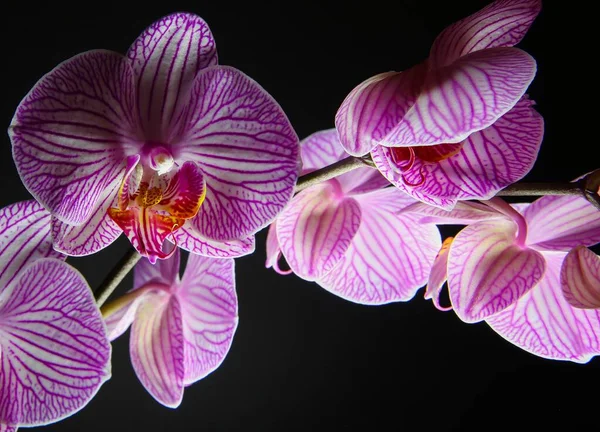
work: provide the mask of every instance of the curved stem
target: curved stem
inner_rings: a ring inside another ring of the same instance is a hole
[[[96,302],[97,306],[101,307],[106,301],[119,284],[140,259],[141,255],[132,247],[128,251],[107,276],[95,292]]]
[[[351,171],[358,168],[368,166],[374,168],[376,168],[370,158],[371,157],[358,158],[350,156],[321,169],[320,169],[299,177],[295,189],[296,193],[301,191],[309,187]]]

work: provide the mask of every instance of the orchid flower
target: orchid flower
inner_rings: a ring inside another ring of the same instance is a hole
[[[208,258],[190,254],[182,280],[179,279],[180,257],[177,249],[170,258],[152,265],[146,260],[139,262],[134,269],[134,289],[123,297],[102,307],[111,340],[117,338],[132,324],[130,340],[130,354],[134,369],[143,386],[159,402],[168,407],[175,408],[182,402],[184,387],[203,378],[219,366],[229,350],[238,321],[233,259]]]
[[[63,261],[65,256],[53,251],[50,233],[50,214],[36,201],[25,201],[0,209],[0,431],[15,431],[18,426],[34,426],[52,423],[71,415],[84,407],[110,376],[110,360],[111,350],[106,328],[89,287],[81,275]]]
[[[532,107],[533,103],[524,93],[534,77],[537,68],[534,58],[514,47],[525,35],[541,8],[541,0],[499,0],[445,29],[434,42],[428,60],[404,72],[388,72],[373,77],[358,85],[346,98],[337,112],[335,123],[345,150],[352,155],[361,156],[370,152],[375,165],[389,181],[415,198],[435,206],[450,209],[460,200],[491,198],[496,192],[526,175],[535,162],[543,134],[543,119]]]
[[[271,222],[292,196],[298,170],[298,138],[281,108],[266,91],[250,78],[234,68],[218,65],[215,42],[207,24],[195,15],[181,13],[164,17],[143,32],[125,55],[101,50],[89,51],[65,61],[41,79],[19,105],[9,130],[16,166],[27,190],[51,212],[55,249],[69,255],[87,255],[106,247],[124,232],[138,252],[154,262],[168,256],[163,250],[163,241],[167,239],[196,254],[227,257],[247,254],[254,250],[253,234]]]
[[[564,259],[561,269],[560,278],[562,291],[568,303],[575,308],[590,309],[600,309],[600,257],[581,244],[571,250]]]
[[[469,323],[484,320],[505,339],[529,352],[542,357],[584,363],[600,353],[600,310],[582,309],[571,306],[563,294],[564,286],[575,286],[585,292],[587,286],[579,283],[582,276],[589,282],[588,289],[598,289],[598,256],[582,246],[591,246],[600,242],[600,212],[581,196],[546,196],[530,204],[519,204],[511,206],[497,198],[488,202],[488,206],[474,203],[462,203],[449,213],[420,203],[404,210],[424,215],[423,222],[470,224],[456,235],[447,254],[438,256],[439,262],[433,266],[446,267],[449,293],[453,309],[462,320]],[[428,297],[436,297],[446,278],[435,276],[428,287]],[[577,299],[594,298],[586,292],[582,296],[573,295]]]
[[[308,188],[296,195],[270,228],[267,240],[267,266],[279,271],[278,261],[282,253],[293,272],[303,279],[316,282],[325,289],[342,298],[362,304],[380,304],[411,299],[426,280],[433,259],[441,243],[438,228],[433,224],[418,224],[411,215],[397,215],[398,211],[416,201],[395,188],[382,188],[390,183],[375,170],[363,167]],[[301,142],[301,152],[304,171],[310,172],[341,160],[345,154],[334,129],[315,133]]]

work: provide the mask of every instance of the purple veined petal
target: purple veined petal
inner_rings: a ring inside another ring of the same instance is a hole
[[[562,293],[559,273],[565,253],[543,253],[547,263],[546,273],[541,281],[517,302],[503,311],[487,319],[488,324],[505,339],[530,353],[545,358],[557,360],[567,360],[579,363],[586,363],[594,356],[600,354],[600,310],[586,310],[574,308],[568,304]]]
[[[401,120],[404,115],[413,105],[421,90],[426,73],[427,63],[422,63],[404,72],[389,72],[380,74],[368,79],[353,89],[343,102],[336,114],[335,123],[343,147],[351,156],[362,156],[370,152],[388,133]]]
[[[280,107],[267,92],[251,79],[238,70],[223,66],[214,66],[201,71],[195,80],[190,99],[181,117],[178,136],[174,140],[173,149],[179,160],[189,160],[197,162],[206,176],[207,194],[201,210],[193,221],[194,228],[204,237],[221,241],[246,238],[271,223],[291,198],[299,170],[299,141],[290,123]]]
[[[562,264],[560,276],[561,288],[567,302],[573,307],[583,309],[600,309],[600,257],[590,250],[585,247],[580,245],[570,251],[566,256]]]
[[[463,201],[465,202],[458,202],[454,208],[450,211],[445,210],[419,202],[414,203],[401,210],[401,214],[410,214],[417,218],[420,223],[451,224],[452,225],[468,225],[475,222],[493,219],[505,218],[505,216],[488,206],[478,202]]]
[[[277,221],[274,221],[270,226],[268,232],[266,242],[266,256],[267,254],[265,265],[266,268],[272,268],[278,273],[282,275],[288,275],[294,272],[290,269],[286,270],[282,270],[279,265],[279,261],[282,256],[281,250],[277,236]]]
[[[569,251],[570,249],[579,245],[592,246],[600,242],[600,212],[590,203],[582,197],[576,196],[547,196],[536,200],[527,207],[523,214],[528,224],[527,244],[531,247],[541,250]]]
[[[16,278],[19,272],[29,264],[41,258],[47,257],[59,259],[65,259],[63,255],[53,250],[50,229],[51,216],[39,203],[33,200],[16,203],[0,209],[0,294]]]
[[[541,10],[541,0],[500,0],[492,3],[481,10],[447,27],[435,40],[430,51],[430,61],[433,67],[442,67],[448,65],[462,56],[480,50],[501,47],[512,47],[520,42]]]
[[[0,432],[16,432],[18,429],[18,427],[13,425],[9,425],[2,423],[0,423]]]
[[[235,258],[247,255],[253,253],[255,249],[255,237],[252,235],[244,239],[224,241],[211,240],[201,235],[194,227],[194,222],[191,220],[187,220],[182,228],[175,231],[172,235],[167,238],[169,241],[173,238],[177,246],[194,254],[216,258]],[[201,207],[200,212],[204,209]]]
[[[204,377],[213,371],[221,364],[229,350],[238,324],[238,313],[237,296],[235,290],[235,275],[233,259],[220,259],[208,258],[195,255],[190,255],[183,277],[176,294],[180,301],[183,319],[184,351],[184,360],[185,370],[184,385],[189,385]]]
[[[414,297],[416,291],[426,283],[434,259],[441,245],[440,233],[434,224],[418,224],[410,217],[399,216],[389,211],[383,204],[393,202],[395,197],[403,194],[391,187],[378,192],[355,197],[362,208],[362,220],[359,228],[343,258],[333,269],[317,281],[319,285],[336,295],[356,303],[376,305],[399,301],[407,301]]]
[[[491,125],[514,106],[522,97],[536,74],[536,61],[528,54],[516,48],[495,48],[469,54],[459,59],[449,66],[443,68],[430,70],[420,95],[398,125],[393,128],[381,142],[382,145],[408,147],[418,145],[430,145],[458,143],[464,140],[471,134]]]
[[[178,107],[186,102],[187,95],[197,74],[200,70],[218,63],[216,47],[213,36],[206,22],[198,16],[187,13],[175,13],[162,18],[145,30],[132,45],[127,54],[135,73],[139,115],[147,138],[155,141],[164,142],[169,139],[170,129],[176,119],[174,117]]]
[[[300,148],[302,163],[302,173],[306,174],[334,163],[348,156],[341,144],[336,129],[329,129],[316,132],[303,139],[300,143]]]
[[[103,305],[101,310],[107,329],[107,334],[110,341],[115,340],[125,332],[133,322],[139,305],[144,301],[146,297],[151,296],[156,293],[151,289],[135,289],[113,301],[109,302]]]
[[[134,290],[142,287],[148,284],[162,284],[167,286],[171,286],[179,281],[180,259],[180,254],[177,248],[170,257],[166,259],[157,260],[156,264],[151,264],[149,260],[141,260],[134,266],[134,279],[133,288]]]
[[[51,423],[73,414],[85,406],[106,380],[110,378],[110,364],[111,348],[101,316],[97,308],[90,288],[78,272],[63,262],[52,258],[43,258],[27,266],[3,293],[0,308],[0,344],[2,348],[0,371],[0,417],[4,423],[33,426]]]
[[[517,226],[513,221],[498,219],[496,220],[479,222],[468,226],[458,233],[450,250],[448,265],[448,287],[453,308],[459,317],[467,323],[478,322],[501,311],[517,301],[543,277],[546,266],[543,255],[535,250],[519,247],[515,242]]]
[[[338,182],[334,179],[311,187],[299,193],[279,216],[277,220],[277,234],[282,252],[293,272],[305,280],[316,280],[331,270],[336,263],[340,260],[348,248],[361,223],[361,207],[354,198],[344,197]]]
[[[8,131],[13,145],[13,155],[20,177],[31,194],[62,222],[74,225],[80,225],[90,217],[102,192],[115,178],[123,176],[124,160],[128,154],[135,154],[139,145],[133,83],[133,73],[127,59],[119,54],[107,51],[89,51],[65,61],[41,79],[19,105]]]
[[[176,408],[180,404],[183,397],[184,365],[184,345],[182,325],[182,314],[179,299],[164,292],[147,296],[138,306],[133,323],[130,338],[130,354],[133,367],[141,383],[152,396],[160,403],[170,408]]]
[[[450,248],[454,238],[452,237],[448,237],[444,241],[437,255],[434,260],[426,287],[424,298],[427,299],[431,299],[438,310],[444,311],[448,311],[452,309],[452,307],[442,307],[439,302],[440,293],[447,280],[447,265]]]

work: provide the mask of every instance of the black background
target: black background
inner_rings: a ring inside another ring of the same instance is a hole
[[[539,359],[507,343],[484,324],[465,325],[452,312],[440,313],[418,293],[414,301],[371,308],[349,303],[293,276],[282,277],[264,268],[264,232],[258,234],[256,254],[236,260],[240,323],[230,353],[217,371],[185,390],[182,406],[173,411],[156,403],[137,381],[128,356],[128,333],[114,343],[112,376],[86,408],[71,418],[41,430],[52,431],[162,431],[423,430],[539,430],[561,428],[574,432],[597,423],[598,408],[599,360],[583,365]],[[220,63],[235,66],[254,78],[281,103],[301,139],[314,131],[332,127],[336,110],[347,93],[361,81],[380,72],[405,69],[424,59],[435,36],[447,25],[486,5],[487,1],[392,1],[290,3],[249,1],[238,4],[222,1],[164,2],[154,6],[143,4],[80,2],[78,7],[57,6],[54,1],[39,7],[23,2],[3,11],[2,124],[6,128],[20,100],[43,74],[65,59],[89,49],[102,48],[123,52],[145,27],[162,16],[175,11],[195,12],[208,22],[216,38]],[[567,181],[597,167],[598,131],[594,59],[597,51],[594,18],[583,2],[549,2],[521,46],[538,60],[539,72],[529,92],[546,120],[545,140],[536,166],[525,179],[531,181]],[[113,246],[92,257],[68,260],[81,270],[95,288],[122,254],[129,243],[121,237]],[[11,158],[9,136],[4,135],[0,149],[3,205],[30,198],[18,177]],[[129,276],[120,290],[132,284]]]

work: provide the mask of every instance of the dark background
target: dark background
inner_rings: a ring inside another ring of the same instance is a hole
[[[440,313],[419,293],[412,302],[373,307],[351,304],[293,276],[282,277],[264,268],[264,232],[258,234],[256,254],[236,260],[240,323],[230,352],[220,369],[185,390],[182,406],[174,411],[157,404],[139,383],[129,362],[128,333],[114,343],[112,376],[86,408],[67,420],[41,429],[48,431],[155,431],[429,430],[539,430],[561,428],[574,432],[597,423],[598,407],[599,359],[585,365],[549,361],[534,357],[503,340],[484,324],[465,325],[452,312]],[[447,25],[486,5],[487,1],[388,1],[291,3],[246,1],[240,4],[213,1],[165,2],[158,6],[80,2],[78,7],[49,6],[33,7],[28,1],[3,9],[2,126],[7,127],[19,101],[42,75],[66,58],[96,47],[123,52],[145,27],[162,16],[178,10],[198,13],[209,23],[216,39],[221,63],[235,66],[255,79],[280,102],[301,138],[315,131],[331,127],[336,110],[347,93],[361,81],[380,72],[405,69],[424,59],[435,36]],[[539,72],[529,92],[546,120],[546,134],[538,162],[526,179],[530,181],[567,181],[597,167],[598,131],[595,106],[589,104],[597,92],[596,71],[591,64],[597,52],[594,17],[580,2],[549,2],[521,46],[538,60]],[[128,242],[124,238],[95,256],[71,260],[95,288],[125,250]],[[19,180],[10,155],[10,141],[5,133],[0,148],[3,205],[30,198]],[[131,286],[130,276],[120,290]]]

